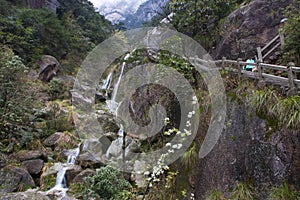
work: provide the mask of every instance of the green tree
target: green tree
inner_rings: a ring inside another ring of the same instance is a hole
[[[206,48],[211,47],[215,37],[216,38],[218,27],[220,20],[224,18],[238,6],[244,0],[233,0],[229,1],[223,0],[171,0],[169,7],[170,12],[176,13],[172,18],[172,24],[177,30],[186,34],[196,39]]]
[[[97,12],[90,1],[86,0],[69,0],[67,1],[63,0],[59,0],[60,5],[57,11],[59,18],[65,20],[66,18],[73,19],[78,25],[82,31],[82,34],[87,38],[93,43],[97,44],[101,42],[111,34],[113,30],[113,27],[110,22]]]
[[[0,48],[0,142],[0,146],[6,151],[11,151],[14,144],[18,143],[22,146],[26,143],[28,139],[32,138],[32,135],[28,134],[29,126],[32,116],[33,105],[34,105],[32,98],[34,94],[32,93],[33,91],[32,85],[29,84],[26,76],[25,75],[27,68],[22,62],[20,57],[14,54],[11,49],[1,45]]]
[[[45,54],[49,54],[59,58],[68,50],[68,46],[70,42],[70,36],[64,32],[64,28],[61,23],[56,17],[54,13],[47,9],[38,9],[34,10],[32,9],[22,8],[20,9],[15,9],[12,16],[0,16],[0,41],[4,44],[8,45],[13,48],[16,53],[23,58],[26,62],[35,61],[40,55]]]
[[[300,31],[299,33],[300,27],[300,2],[296,0],[294,0],[292,4],[286,9],[286,16],[288,19],[285,23],[283,29],[283,33],[286,35],[284,49],[284,59],[288,62],[292,61],[296,63],[297,67],[298,66],[300,65]]]

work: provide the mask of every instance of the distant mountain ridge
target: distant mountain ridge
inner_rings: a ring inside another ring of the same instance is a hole
[[[140,27],[143,23],[151,21],[152,18],[157,15],[157,14],[162,12],[164,7],[166,7],[169,2],[169,0],[148,0],[139,6],[138,10],[133,14],[126,17],[126,18],[124,21],[125,27],[130,28],[135,28]]]
[[[148,22],[158,13],[162,12],[163,8],[168,4],[169,0],[142,0],[138,2],[127,1],[123,1],[114,5],[107,5],[99,7],[99,11],[102,15],[106,16],[104,17],[113,23],[113,24],[124,23],[126,29],[127,28],[128,29],[140,27],[143,23]],[[141,4],[137,6],[138,3],[142,3]]]

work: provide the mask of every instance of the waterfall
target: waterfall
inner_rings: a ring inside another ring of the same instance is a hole
[[[106,79],[104,80],[102,85],[101,88],[102,90],[106,90],[110,88],[110,86],[112,79],[112,74],[114,73],[110,72]]]
[[[122,124],[120,124],[120,128],[117,135],[119,136],[117,137],[123,137],[124,133],[124,128]]]
[[[120,82],[123,74],[124,68],[126,64],[125,60],[122,64],[121,72],[118,79],[113,91],[112,99],[110,99],[114,102],[117,102],[115,101],[116,99],[116,98]]]
[[[102,87],[101,85],[101,90],[105,90],[105,95],[107,98],[108,94],[108,91],[111,85],[112,80],[112,76],[113,72],[110,72],[107,77],[103,82]]]
[[[111,100],[107,100],[106,103],[111,113],[116,114],[116,111],[118,106],[118,102],[116,102],[116,98],[118,91],[118,90],[122,77],[126,63],[125,61],[130,57],[131,53],[128,53],[124,58],[124,62],[122,64],[121,71],[116,84],[115,85],[113,92],[112,98]]]
[[[78,145],[78,147],[74,149],[68,150],[68,154],[67,161],[64,165],[64,167],[58,171],[56,179],[55,186],[48,191],[47,190],[47,194],[52,193],[58,194],[61,197],[57,199],[63,199],[66,195],[67,189],[68,191],[67,185],[67,181],[65,176],[66,172],[69,168],[69,165],[74,165],[77,157],[79,155],[80,151],[80,145]]]

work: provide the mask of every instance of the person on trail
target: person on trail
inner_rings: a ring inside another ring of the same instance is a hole
[[[252,71],[252,70],[254,66],[252,65],[246,65],[243,69],[247,71]],[[252,59],[247,59],[247,61],[245,62],[250,63],[255,63],[255,60],[251,58]]]

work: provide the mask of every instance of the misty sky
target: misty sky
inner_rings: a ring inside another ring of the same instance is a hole
[[[134,14],[142,3],[143,3],[148,0],[88,0],[92,2],[97,11],[101,12],[99,13],[105,16],[105,18],[114,23],[114,22],[122,20],[125,20],[124,16],[132,14]]]
[[[142,3],[146,1],[147,0],[90,0],[94,5],[94,6],[98,8],[99,7],[105,5],[116,5],[122,2],[127,2],[127,4],[130,4],[135,2],[136,5],[140,5]]]

